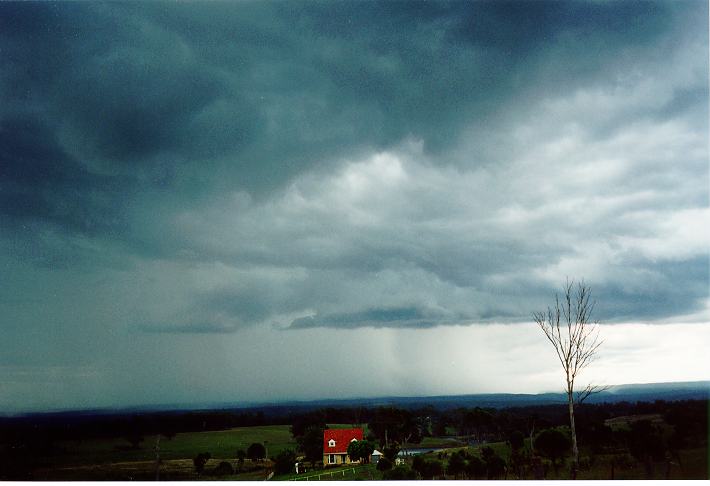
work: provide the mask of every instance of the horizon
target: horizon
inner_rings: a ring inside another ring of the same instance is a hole
[[[162,402],[306,400],[318,397],[460,395],[477,390],[535,392],[563,387],[564,377],[555,353],[531,315],[550,306],[568,278],[590,286],[604,343],[578,383],[686,382],[710,380],[710,190],[707,1],[495,2],[319,3],[303,2],[0,3],[0,155],[0,327],[0,410],[114,407]]]
[[[515,392],[477,392],[461,394],[429,395],[410,396],[402,395],[353,396],[332,398],[322,397],[303,399],[285,398],[262,402],[258,401],[157,403],[149,404],[142,403],[129,404],[118,407],[76,408],[40,409],[32,410],[10,410],[0,411],[0,417],[10,418],[34,415],[84,413],[116,413],[137,412],[150,413],[213,410],[250,410],[260,408],[278,407],[294,405],[309,405],[326,404],[330,405],[334,402],[354,402],[384,400],[418,400],[452,398],[498,396],[530,396],[559,395],[561,399],[560,403],[564,404],[564,390],[555,391],[549,390],[529,393]],[[699,380],[695,381],[650,382],[640,383],[623,383],[608,385],[609,389],[599,392],[606,395],[616,395],[617,390],[626,387],[659,387],[654,389],[656,393],[663,390],[668,386],[678,385],[683,387],[673,391],[679,391],[686,387],[707,388],[710,392],[710,380]],[[641,393],[653,395],[654,391],[645,390]],[[513,403],[512,407],[518,406]]]

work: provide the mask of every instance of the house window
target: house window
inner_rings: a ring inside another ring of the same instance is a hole
[[[336,443],[334,439],[330,439],[329,444],[328,442],[329,447],[335,447]]]
[[[329,457],[329,461],[328,459],[329,464],[335,464],[335,454],[330,454]]]

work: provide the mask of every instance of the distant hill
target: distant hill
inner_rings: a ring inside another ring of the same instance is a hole
[[[285,402],[278,405],[312,408],[346,406],[359,406],[372,407],[388,405],[410,408],[417,408],[430,405],[440,409],[448,409],[462,407],[477,407],[502,408],[520,406],[558,404],[566,403],[566,396],[562,393],[518,394],[499,393],[479,394],[419,397],[387,397],[319,400],[304,402]],[[627,384],[613,386],[608,390],[592,395],[587,399],[588,403],[606,403],[664,400],[668,401],[694,399],[710,399],[710,381],[689,382],[638,384]]]
[[[63,411],[26,414],[31,416],[68,414],[76,417],[132,413],[159,412],[175,412],[193,410],[214,410],[259,411],[268,416],[292,412],[300,412],[327,407],[365,407],[394,406],[411,409],[429,406],[444,410],[462,407],[506,408],[539,405],[563,404],[567,401],[564,393],[517,394],[503,393],[455,395],[418,397],[384,397],[312,400],[308,401],[286,401],[263,403],[248,402],[173,404],[155,405],[114,409]],[[710,381],[614,385],[609,390],[590,396],[586,403],[651,402],[657,400],[671,401],[710,398]]]

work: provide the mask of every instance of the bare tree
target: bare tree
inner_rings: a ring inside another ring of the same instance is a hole
[[[553,346],[564,370],[566,385],[565,391],[567,396],[572,440],[573,476],[576,475],[579,457],[576,435],[574,415],[574,405],[582,402],[592,394],[602,391],[609,387],[588,384],[582,391],[575,392],[575,381],[581,371],[593,361],[597,351],[602,342],[599,338],[599,322],[590,318],[596,302],[590,300],[591,288],[582,281],[577,284],[567,278],[562,299],[556,293],[554,308],[548,307],[547,312],[533,312],[533,318]]]

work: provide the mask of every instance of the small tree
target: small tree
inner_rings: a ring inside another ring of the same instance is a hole
[[[317,425],[315,426],[311,426],[306,429],[303,435],[297,437],[298,450],[304,453],[306,460],[310,461],[313,468],[316,462],[322,459],[323,455],[323,431],[324,429]]]
[[[511,432],[509,436],[507,441],[511,448],[511,453],[515,453],[519,451],[523,448],[524,444],[524,436],[522,432],[516,430]]]
[[[393,465],[393,464],[390,460],[385,457],[382,457],[378,460],[376,468],[379,471],[386,471],[392,469]]]
[[[242,449],[240,449],[236,451],[236,456],[238,464],[240,471],[243,466],[245,459],[247,455],[246,452]]]
[[[252,443],[248,448],[246,452],[247,457],[251,460],[256,461],[264,459],[266,455],[266,450],[263,444],[259,443]]]
[[[595,305],[595,301],[590,301],[591,288],[582,281],[575,286],[574,281],[566,280],[562,302],[556,293],[554,308],[548,307],[547,312],[534,312],[533,318],[553,346],[565,373],[565,391],[567,396],[570,426],[573,464],[573,478],[578,466],[579,458],[574,415],[574,402],[580,403],[590,395],[607,388],[589,384],[575,396],[575,381],[581,371],[587,367],[594,359],[597,351],[602,342],[599,338],[599,322],[592,320],[591,316]]]
[[[139,449],[140,443],[144,441],[144,436],[139,430],[135,429],[131,429],[125,436],[125,438],[131,445],[133,449]]]
[[[211,454],[208,452],[204,453],[200,453],[193,458],[193,463],[195,471],[199,476],[203,472],[206,464],[211,457]]]
[[[426,468],[427,476],[432,478],[435,477],[441,477],[444,473],[444,468],[442,462],[434,459],[426,462]]]
[[[481,453],[486,469],[487,479],[496,479],[505,474],[506,470],[506,463],[504,459],[497,455],[491,447],[487,446],[481,449]]]
[[[393,446],[391,447],[386,447],[382,449],[383,456],[387,458],[392,462],[395,463],[398,455],[400,451],[399,447]]]
[[[630,429],[626,434],[629,451],[633,457],[644,464],[647,479],[652,479],[654,466],[654,462],[664,460],[666,449],[664,438],[659,429],[647,420],[642,420],[631,424]]]
[[[430,459],[419,456],[415,456],[412,465],[412,469],[419,473],[423,479],[432,479],[436,476],[441,476],[444,472],[444,468],[442,462],[436,459]]]
[[[383,477],[384,480],[414,480],[418,479],[418,475],[416,471],[412,470],[409,466],[405,465],[399,465],[384,472]]]
[[[290,449],[285,449],[278,454],[274,457],[275,465],[275,474],[286,474],[292,471],[294,467],[296,460],[296,455],[294,451]]]
[[[543,455],[551,460],[556,470],[561,461],[569,450],[571,442],[569,436],[559,429],[545,429],[539,433],[535,440],[535,449]]]
[[[468,479],[478,479],[486,475],[486,465],[479,457],[475,456],[469,457],[465,468],[465,472]]]
[[[509,462],[512,469],[516,476],[521,480],[523,476],[523,469],[525,461],[525,454],[523,453],[524,443],[524,434],[518,430],[514,430],[508,437],[508,444],[510,445],[511,451]]]
[[[374,450],[374,444],[366,440],[361,440],[352,442],[348,445],[347,452],[351,459],[351,460],[356,461],[362,459],[364,463],[369,463],[370,456]]]
[[[234,471],[232,466],[229,462],[225,461],[221,461],[217,467],[211,473],[216,476],[226,476],[234,474]]]
[[[460,451],[451,455],[446,469],[446,473],[450,475],[454,476],[455,480],[459,478],[457,477],[465,472],[466,462],[462,451]]]

